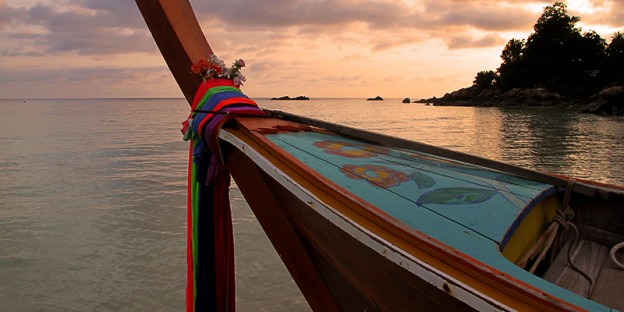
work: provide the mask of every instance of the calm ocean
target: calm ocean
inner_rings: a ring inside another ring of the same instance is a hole
[[[188,144],[181,140],[180,123],[188,114],[188,105],[181,99],[54,99],[50,100],[0,100],[0,282],[0,311],[179,311],[184,310],[186,245],[186,179]],[[277,109],[462,151],[526,167],[611,183],[624,185],[624,118],[587,115],[561,109],[442,107],[403,103],[398,99],[370,102],[360,99],[320,99],[308,101],[259,101],[262,107]],[[231,195],[234,222],[237,275],[237,310],[242,311],[310,311],[308,307],[234,184]]]

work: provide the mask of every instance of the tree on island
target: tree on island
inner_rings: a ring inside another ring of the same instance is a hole
[[[511,39],[504,48],[501,54],[502,63],[496,71],[482,71],[477,74],[473,83],[474,87],[482,90],[493,86],[505,91],[515,88],[544,88],[571,98],[586,97],[596,93],[606,86],[611,84],[622,83],[624,63],[624,35],[618,32],[613,35],[611,43],[607,45],[605,40],[594,31],[583,32],[574,25],[580,21],[580,17],[568,15],[567,6],[562,2],[556,2],[551,6],[547,6],[543,13],[534,26],[534,32],[526,39]]]
[[[606,55],[605,64],[600,74],[602,78],[607,81],[612,81],[617,84],[624,85],[624,33],[618,32],[612,36],[612,40],[606,50]]]
[[[481,90],[492,87],[496,81],[497,80],[497,76],[496,72],[495,72],[491,70],[487,71],[482,71],[478,72],[473,83],[474,86],[479,90]]]

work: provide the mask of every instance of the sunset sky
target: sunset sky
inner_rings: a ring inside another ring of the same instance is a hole
[[[533,26],[547,5],[552,5],[554,1],[496,0],[422,0],[408,1],[386,0],[231,0],[217,1],[191,0],[202,27],[216,55],[230,64],[240,57],[248,64],[243,72],[248,79],[242,89],[251,97],[295,96],[302,95],[313,97],[356,97],[417,98],[437,96],[471,85],[476,73],[482,70],[495,70],[501,63],[499,54],[511,38],[524,39],[533,31]],[[182,97],[151,37],[133,0],[0,0],[0,98],[149,97]],[[569,15],[580,16],[583,31],[594,30],[609,42],[616,31],[624,31],[624,0],[568,0]]]

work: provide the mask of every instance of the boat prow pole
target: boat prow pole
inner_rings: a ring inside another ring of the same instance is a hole
[[[197,63],[201,58],[205,58],[213,53],[203,33],[189,1],[153,0],[136,0],[137,5],[154,39],[170,70],[188,102],[192,102],[201,80],[194,75],[189,75],[192,64]]]

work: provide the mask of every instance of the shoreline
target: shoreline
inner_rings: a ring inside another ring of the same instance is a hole
[[[587,113],[601,115],[613,115],[624,116],[624,85],[607,87],[590,97],[580,98],[569,98],[543,88],[529,88],[521,89],[517,88],[507,91],[503,91],[495,87],[480,89],[473,86],[457,90],[446,94],[440,98],[434,97],[426,99],[415,100],[414,103],[430,104],[436,106],[463,106],[486,107],[523,106],[544,107],[556,107],[578,109],[580,113]]]

